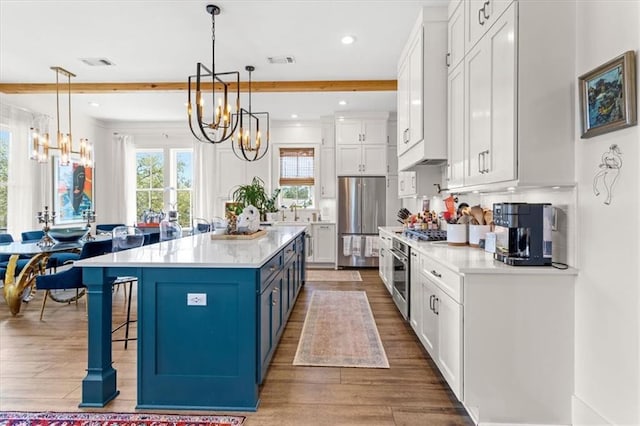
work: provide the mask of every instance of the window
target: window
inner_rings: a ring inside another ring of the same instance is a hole
[[[314,187],[315,183],[314,176],[314,148],[280,148],[280,175],[279,184],[281,188],[281,203],[286,206],[296,205],[302,207],[314,206]]]
[[[193,206],[192,202],[193,198],[192,194],[193,176],[193,155],[192,150],[174,150],[172,157],[172,165],[171,169],[176,173],[172,177],[171,181],[176,183],[171,186],[176,187],[176,200],[171,200],[178,212],[178,221],[182,227],[191,227]]]
[[[164,155],[163,151],[157,150],[152,151],[136,151],[136,218],[141,219],[145,210],[153,210],[157,212],[164,210]]]
[[[0,130],[0,230],[5,231],[7,228],[8,206],[8,163],[9,149],[10,133],[5,130]]]
[[[156,211],[178,210],[178,221],[182,227],[191,227],[192,213],[193,157],[192,149],[179,149],[153,150],[154,149],[136,150],[136,160],[137,168],[136,211],[137,217],[141,218],[144,211],[150,209]]]

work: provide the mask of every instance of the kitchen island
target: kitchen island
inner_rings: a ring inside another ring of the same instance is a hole
[[[83,277],[90,302],[88,313],[88,369],[82,385],[82,400],[79,407],[103,407],[118,395],[116,370],[112,367],[112,282],[116,276],[134,276],[138,278],[137,394],[137,409],[233,410],[255,411],[259,403],[258,390],[304,280],[304,248],[305,226],[273,227],[262,237],[250,240],[212,240],[209,233],[201,234],[83,260],[75,264],[83,268]]]

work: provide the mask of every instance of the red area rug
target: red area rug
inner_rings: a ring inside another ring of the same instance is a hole
[[[137,413],[107,413],[85,412],[0,412],[0,426],[239,426],[244,424],[245,416],[214,415],[210,416],[192,415],[172,415]]]

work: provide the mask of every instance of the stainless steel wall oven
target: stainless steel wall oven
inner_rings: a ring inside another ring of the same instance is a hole
[[[392,247],[391,252],[393,256],[393,279],[392,288],[393,294],[392,296],[395,303],[405,320],[407,320],[409,316],[410,273],[410,246],[396,238],[392,240]]]

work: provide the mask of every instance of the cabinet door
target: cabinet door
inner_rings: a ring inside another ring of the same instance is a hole
[[[337,238],[335,226],[334,224],[317,224],[313,225],[314,239],[314,261],[320,263],[335,263],[336,257],[336,238]]]
[[[341,119],[336,122],[335,128],[336,136],[336,145],[347,144],[351,144],[360,145],[362,142],[362,124],[360,120],[345,119]]]
[[[274,278],[274,285],[271,291],[271,300],[272,306],[271,315],[272,313],[271,322],[271,333],[272,347],[276,346],[283,322],[283,313],[286,312],[283,308],[282,293],[283,293],[282,288],[284,280],[282,271]]]
[[[397,156],[399,156],[408,149],[409,117],[409,62],[407,58],[400,68],[398,76],[397,99]]]
[[[437,296],[438,290],[437,286],[427,277],[423,273],[421,280],[422,288],[422,305],[421,324],[419,338],[433,359],[437,360],[438,340],[438,317],[435,312],[434,308],[435,300]]]
[[[267,359],[272,345],[271,336],[272,327],[271,323],[272,315],[272,293],[273,287],[269,285],[260,296],[260,354],[261,366]]]
[[[372,119],[370,120],[362,120],[362,141],[365,145],[388,144],[387,135],[387,120]]]
[[[397,217],[398,210],[401,208],[401,204],[398,193],[398,175],[391,175],[387,176],[386,189],[386,226],[398,226]]]
[[[463,313],[462,306],[445,293],[438,289],[438,295],[435,304],[435,311],[438,318],[438,356],[436,361],[444,378],[445,378],[455,395],[462,401],[462,335]]]
[[[447,187],[452,188],[461,187],[464,183],[464,165],[465,161],[464,150],[464,130],[465,126],[464,119],[465,106],[464,83],[464,64],[460,64],[448,75],[448,140]]]
[[[468,0],[465,5],[467,7],[465,20],[466,24],[465,43],[466,50],[468,51],[476,45],[476,44],[489,28],[489,11],[487,7],[485,7],[485,0]]]
[[[410,304],[409,313],[409,323],[418,337],[421,333],[422,319],[423,312],[422,311],[422,279],[420,257],[415,251],[412,251],[410,261],[410,283],[409,306]]]
[[[448,22],[448,54],[447,63],[450,73],[458,65],[464,56],[464,44],[465,40],[464,35],[464,5],[461,1],[456,7]]]
[[[322,147],[331,147],[335,146],[335,124],[333,120],[329,121],[323,120],[321,123],[321,143]]]
[[[483,183],[485,165],[484,158],[490,145],[491,131],[491,56],[489,38],[484,38],[465,56],[465,90],[466,96],[465,125],[465,143],[466,147],[465,164],[465,174],[464,179],[465,185],[471,185]]]
[[[387,162],[386,158],[387,150],[387,145],[372,145],[362,144],[362,174],[367,175],[376,175],[378,176],[387,174]]]
[[[379,257],[379,276],[385,285],[385,287],[388,287],[388,283],[387,283],[385,271],[386,263],[387,249],[384,247],[382,242],[380,242]]]
[[[335,147],[327,147],[329,148],[322,147],[320,151],[320,198],[336,198],[336,184],[335,151]]]
[[[516,113],[517,109],[516,94],[516,30],[515,26],[516,16],[516,5],[512,4],[508,11],[497,20],[485,37],[489,43],[491,62],[490,66],[491,96],[491,111],[490,115],[491,125],[491,138],[490,143],[482,157],[485,182],[490,183],[517,179],[516,160],[517,132]]]
[[[338,176],[358,175],[362,173],[362,153],[361,144],[356,145],[336,145],[336,167]]]
[[[424,109],[423,100],[423,40],[423,30],[421,28],[409,52],[409,131],[407,148],[411,147],[423,140],[423,113]]]

